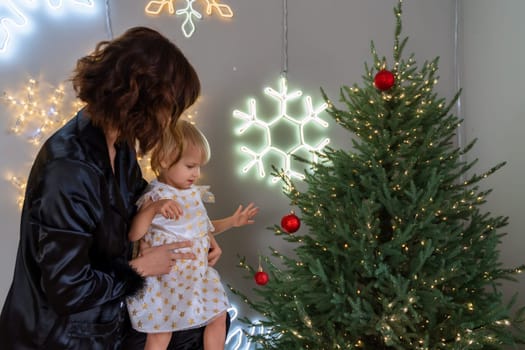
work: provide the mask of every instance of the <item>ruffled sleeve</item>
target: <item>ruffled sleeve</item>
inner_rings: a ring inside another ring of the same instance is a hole
[[[153,201],[157,201],[164,198],[168,198],[169,196],[166,192],[161,184],[157,180],[153,180],[147,187],[145,191],[139,198],[136,203],[137,207],[141,207],[144,203],[145,202],[149,200]]]
[[[200,194],[201,195],[201,199],[203,203],[215,203],[215,197],[213,193],[209,190],[211,186],[207,185],[203,185],[199,186],[195,186]],[[208,232],[214,232],[215,228],[212,223],[209,217],[208,218]]]
[[[208,185],[203,185],[201,186],[194,186],[198,189],[201,196],[202,201],[205,203],[215,203],[215,198],[214,194],[210,191],[209,192],[210,186]]]

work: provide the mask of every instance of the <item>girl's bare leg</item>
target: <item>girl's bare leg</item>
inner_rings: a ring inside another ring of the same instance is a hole
[[[204,350],[224,350],[226,334],[226,312],[225,312],[215,318],[205,327],[204,334]]]
[[[144,350],[165,350],[168,348],[169,342],[170,342],[172,333],[171,332],[167,332],[165,333],[148,333],[147,335],[146,342]]]

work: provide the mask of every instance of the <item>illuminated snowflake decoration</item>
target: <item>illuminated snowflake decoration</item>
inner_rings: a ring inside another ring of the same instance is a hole
[[[41,97],[39,82],[34,79],[30,79],[22,91],[14,95],[4,92],[0,99],[0,103],[4,104],[12,113],[13,121],[9,131],[14,134],[19,135],[24,135],[30,143],[37,146],[41,144],[44,139],[67,121],[77,111],[82,107],[82,103],[76,99],[72,102],[69,109],[64,103],[65,97],[65,92],[62,86],[52,89],[53,90],[47,98]],[[27,179],[10,174],[8,179],[18,192],[18,205],[21,207]]]
[[[23,205],[25,189],[26,189],[27,180],[25,177],[23,178],[12,175],[8,175],[8,180],[16,189],[18,193],[17,200],[17,204],[19,209],[21,209]]]
[[[256,335],[262,335],[268,332],[263,325],[249,327],[249,329],[244,329],[241,327],[235,325],[235,321],[238,317],[238,312],[237,307],[233,306],[228,309],[231,319],[232,325],[227,337],[225,345],[227,350],[248,350],[253,349],[255,345],[251,341],[247,335],[253,336]]]
[[[303,172],[293,169],[293,156],[305,151],[310,155],[312,162],[317,162],[318,158],[317,154],[321,153],[322,149],[331,141],[326,137],[316,145],[310,145],[306,140],[305,133],[305,129],[309,124],[314,123],[326,128],[329,124],[318,116],[326,109],[328,105],[324,103],[317,107],[313,106],[311,97],[307,96],[303,98],[305,113],[298,117],[290,115],[288,111],[288,107],[290,102],[304,95],[300,90],[289,93],[286,78],[281,78],[279,92],[269,87],[264,88],[265,94],[278,102],[278,110],[275,116],[268,118],[262,119],[257,116],[256,102],[254,98],[248,101],[249,109],[248,113],[238,110],[233,110],[233,116],[244,121],[244,125],[237,130],[240,136],[250,129],[259,129],[264,133],[265,145],[261,150],[255,150],[246,146],[241,146],[241,151],[250,156],[251,160],[242,168],[242,172],[246,173],[253,167],[257,168],[260,177],[265,177],[266,173],[264,164],[266,159],[270,156],[276,156],[282,159],[283,169],[284,175],[302,180],[305,178]],[[285,123],[294,127],[297,131],[298,139],[297,143],[292,145],[285,150],[275,146],[272,132],[280,123]],[[278,181],[279,177],[272,177],[273,184]]]
[[[29,141],[35,145],[39,145],[45,137],[62,125],[77,111],[81,108],[82,104],[78,100],[74,100],[69,110],[64,110],[64,99],[65,93],[62,86],[56,87],[47,99],[40,96],[40,84],[34,79],[29,79],[28,83],[20,93],[13,95],[6,93],[0,98],[0,102],[6,104],[8,108],[12,110],[14,121],[10,129],[13,134],[26,134]]]
[[[46,1],[48,5],[48,6],[54,9],[58,9],[65,5],[63,4],[65,3],[70,3],[74,5],[79,5],[89,7],[93,7],[94,5],[94,0],[48,0]],[[36,1],[34,0],[25,0],[26,2],[33,3]]]
[[[179,16],[183,16],[184,20],[181,26],[182,31],[187,38],[191,37],[195,31],[196,27],[195,26],[194,19],[201,20],[203,15],[192,7],[196,0],[186,0],[186,7],[176,10],[173,3],[176,0],[153,0],[148,2],[145,8],[145,12],[150,15],[159,15],[162,11],[166,11],[171,15],[175,14]],[[217,0],[205,0],[206,6],[205,13],[210,16],[214,11],[217,12],[219,16],[227,18],[233,17],[233,12],[229,6],[224,4],[218,3]]]
[[[34,7],[36,0],[0,0],[0,54],[5,53],[13,37],[12,30],[19,30],[28,25],[30,22],[26,13],[31,10],[31,7]],[[59,0],[47,0],[46,2],[50,9],[54,11],[58,11],[64,6],[63,2],[69,2],[71,5],[91,8],[94,7],[94,0],[71,0],[67,1]],[[26,4],[25,8],[20,4]]]
[[[10,41],[11,37],[10,27],[21,27],[27,24],[27,18],[23,14],[10,0],[5,0],[7,1],[0,4],[0,53],[5,52]]]

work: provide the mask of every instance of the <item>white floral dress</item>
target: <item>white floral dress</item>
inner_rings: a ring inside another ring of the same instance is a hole
[[[143,239],[152,246],[181,241],[193,240],[193,247],[179,250],[179,252],[190,251],[197,255],[195,260],[178,260],[170,273],[165,275],[150,277],[146,277],[146,287],[136,295],[127,299],[128,309],[133,328],[139,331],[148,333],[169,332],[199,327],[205,325],[211,320],[229,308],[229,303],[218,272],[207,264],[207,256],[210,244],[208,233],[214,230],[203,203],[202,197],[208,187],[194,186],[185,190],[180,190],[155,180],[150,183],[145,193],[137,202],[139,206],[147,199],[157,200],[171,198],[178,202],[183,208],[183,216],[177,220],[167,219],[160,215],[155,216],[149,229]]]

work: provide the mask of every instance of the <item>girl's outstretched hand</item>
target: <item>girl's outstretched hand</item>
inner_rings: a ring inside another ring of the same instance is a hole
[[[258,209],[253,202],[244,208],[241,204],[237,209],[232,216],[232,223],[233,227],[238,227],[243,226],[248,224],[252,224],[255,222],[253,219],[259,211],[259,207]]]

